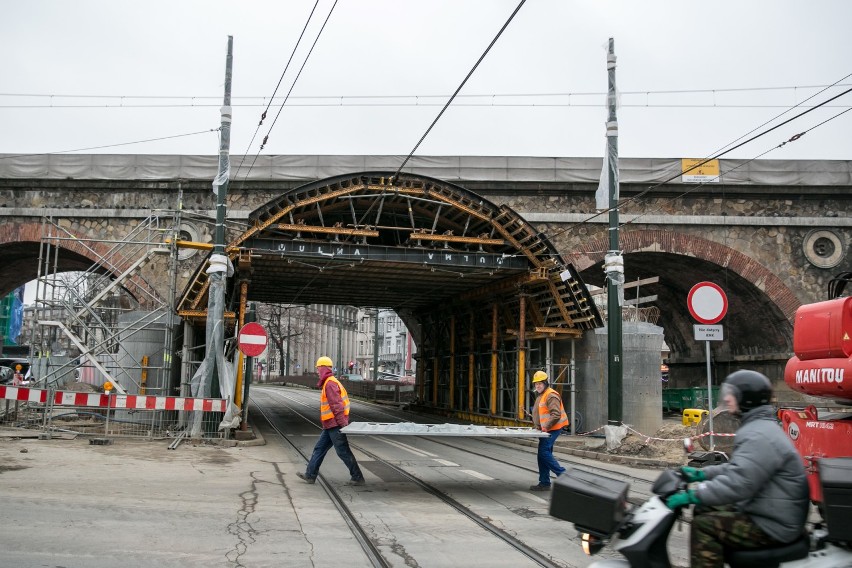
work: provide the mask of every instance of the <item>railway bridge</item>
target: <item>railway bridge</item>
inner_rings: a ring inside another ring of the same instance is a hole
[[[436,407],[469,414],[522,418],[524,385],[500,378],[504,375],[524,376],[530,366],[566,357],[568,344],[604,323],[593,288],[604,285],[602,262],[608,246],[607,215],[596,215],[594,195],[601,167],[601,159],[517,157],[417,157],[396,177],[397,156],[261,156],[251,166],[232,156],[227,233],[228,251],[237,273],[229,292],[234,307],[248,301],[340,304],[394,308],[406,322],[419,346],[418,382],[421,398]],[[798,305],[824,299],[828,282],[838,273],[850,270],[852,161],[720,161],[720,177],[693,184],[679,176],[682,160],[622,159],[620,220],[626,279],[639,307],[625,308],[624,317],[652,318],[664,331],[673,383],[686,386],[704,374],[704,345],[694,341],[685,297],[695,283],[709,279],[725,288],[730,304],[724,324],[726,340],[711,345],[717,377],[736,367],[751,366],[775,376],[791,353],[792,321]],[[45,226],[61,228],[62,239],[52,263],[59,270],[77,270],[99,262],[116,277],[138,260],[115,255],[109,266],[101,262],[114,242],[129,238],[143,220],[163,214],[165,231],[181,240],[211,243],[216,202],[210,183],[216,173],[216,156],[97,155],[41,156],[0,156],[0,246],[6,266],[0,277],[0,294],[37,277]],[[169,274],[155,258],[124,286],[144,304],[145,295],[177,290],[176,308],[185,321],[196,325],[205,318],[207,252],[181,248],[177,270]]]

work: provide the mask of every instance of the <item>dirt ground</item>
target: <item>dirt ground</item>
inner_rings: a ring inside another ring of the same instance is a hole
[[[669,418],[658,431],[648,436],[631,432],[622,441],[621,446],[608,452],[617,455],[624,455],[658,459],[674,462],[686,462],[686,453],[684,452],[683,439],[688,437],[693,438],[694,451],[705,451],[710,450],[709,439],[706,435],[710,430],[706,416],[698,425],[686,426]],[[730,434],[735,433],[739,425],[739,419],[724,410],[717,409],[714,413],[714,432],[722,434]],[[714,441],[714,449],[723,452],[732,452],[735,438],[727,436],[715,436]],[[701,438],[694,438],[703,434]]]
[[[696,436],[699,432],[696,426],[685,426],[674,423],[666,423],[656,432],[648,438],[631,432],[622,442],[618,448],[608,453],[658,459],[673,462],[686,462],[686,455],[683,448],[682,440],[687,437]]]

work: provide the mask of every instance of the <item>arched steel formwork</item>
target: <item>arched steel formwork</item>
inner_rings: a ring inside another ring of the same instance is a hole
[[[391,172],[367,172],[334,177],[292,189],[251,213],[248,228],[225,247],[237,270],[229,293],[239,301],[240,311],[232,316],[242,320],[246,301],[388,307],[395,310],[406,323],[418,347],[417,386],[420,402],[433,408],[492,423],[523,419],[528,386],[529,351],[538,349],[533,342],[576,339],[589,329],[602,326],[601,316],[575,268],[563,260],[547,238],[509,207],[496,205],[461,187],[424,176],[406,175],[393,181]],[[203,318],[208,285],[204,263],[192,279],[178,305],[179,314],[187,318]]]

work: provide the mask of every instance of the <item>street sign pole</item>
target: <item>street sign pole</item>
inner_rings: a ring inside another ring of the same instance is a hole
[[[709,282],[701,282],[692,287],[688,295],[688,308],[693,318],[705,325],[701,326],[694,326],[695,340],[704,339],[705,343],[708,402],[708,416],[710,451],[714,451],[715,447],[714,441],[712,383],[710,348],[710,340],[723,340],[722,326],[713,326],[725,317],[728,306],[728,301],[725,292],[716,284]]]
[[[713,412],[712,395],[712,383],[710,351],[710,340],[705,340],[706,356],[707,387],[708,397],[708,414],[710,450],[711,452],[715,449],[714,440]]]
[[[246,368],[245,373],[243,405],[242,410],[242,420],[239,428],[243,431],[247,431],[247,424],[249,397],[250,386],[252,381],[253,365],[253,356],[248,356],[245,364]],[[245,317],[246,323],[256,322],[256,307],[255,303],[251,303]]]
[[[259,324],[255,322],[256,316],[256,307],[254,303],[251,303],[246,314],[246,322],[240,330],[237,339],[237,344],[240,351],[246,356],[245,383],[244,387],[245,391],[243,399],[242,417],[241,430],[247,430],[247,420],[249,396],[249,391],[253,373],[254,357],[260,356],[266,349],[268,344],[268,335],[265,329]]]

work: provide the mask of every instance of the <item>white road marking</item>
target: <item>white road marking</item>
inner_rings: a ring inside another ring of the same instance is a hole
[[[435,461],[443,465],[450,467],[458,467],[459,465],[453,462],[447,460],[439,459],[435,459],[432,461]]]
[[[544,499],[536,495],[523,491],[515,491],[516,494],[527,499],[535,502],[539,504],[545,504],[549,503]]]
[[[413,454],[422,457],[430,457],[434,458],[438,455],[416,449],[406,444],[399,442],[392,441],[382,437],[376,439],[378,439],[386,443]]]
[[[494,480],[494,479],[484,474],[477,472],[473,470],[459,470],[473,477],[483,480],[489,480],[487,481]]]

